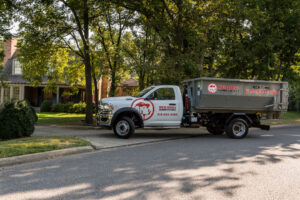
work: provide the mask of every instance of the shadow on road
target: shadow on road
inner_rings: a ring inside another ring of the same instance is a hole
[[[109,199],[146,199],[150,198],[171,199],[173,193],[179,192],[183,195],[191,195],[195,199],[203,198],[197,191],[213,190],[218,194],[229,198],[234,197],[236,190],[246,187],[241,179],[246,176],[256,176],[260,173],[246,166],[275,164],[287,159],[300,159],[300,132],[299,127],[278,128],[268,132],[253,130],[248,137],[242,140],[229,139],[225,136],[214,136],[206,134],[190,138],[128,148],[123,148],[74,156],[9,168],[0,171],[0,199],[7,199],[15,197],[22,199]],[[150,133],[138,133],[133,137],[148,137]],[[163,137],[171,137],[173,133],[168,133]]]

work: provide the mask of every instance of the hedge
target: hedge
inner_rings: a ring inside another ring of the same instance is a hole
[[[49,111],[53,112],[57,112],[74,113],[85,113],[86,107],[86,103],[82,102],[78,103],[74,103],[76,104],[70,102],[70,103],[65,104],[59,103],[51,105],[51,109]],[[43,111],[41,108],[41,112],[49,112],[47,111]]]
[[[42,102],[40,109],[41,112],[50,112],[51,111],[52,103],[51,101],[47,100],[46,100]]]

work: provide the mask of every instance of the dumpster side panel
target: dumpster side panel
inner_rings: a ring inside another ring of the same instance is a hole
[[[204,111],[227,112],[229,111],[253,113],[258,112],[271,112],[286,111],[288,102],[288,84],[284,82],[251,81],[247,80],[238,80],[229,79],[227,82],[226,79],[217,79],[213,78],[212,80],[199,78],[201,79],[190,80],[186,82],[189,90],[189,94],[191,97],[191,104],[195,111],[199,112]]]

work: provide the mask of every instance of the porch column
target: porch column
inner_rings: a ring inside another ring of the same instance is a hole
[[[100,79],[98,82],[98,93],[99,97],[98,100],[101,100],[102,98],[102,78],[103,80],[102,75]]]
[[[10,86],[10,100],[14,99],[13,98],[13,86]]]
[[[26,86],[22,85],[20,86],[19,87],[19,100],[24,100],[24,93],[25,87]]]
[[[3,103],[4,101],[4,89],[2,86],[0,89],[1,91],[0,95],[1,99],[0,97],[0,103]]]
[[[56,103],[59,103],[59,87],[57,87],[56,101]]]

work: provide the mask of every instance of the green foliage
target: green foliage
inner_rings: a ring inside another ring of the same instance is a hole
[[[50,112],[51,110],[52,102],[48,100],[46,100],[42,102],[40,107],[40,111],[43,112]]]
[[[86,103],[82,102],[78,103],[74,103],[76,104],[69,102],[71,103],[64,104],[60,103],[54,104],[52,105],[51,112],[70,113],[85,113],[86,109]]]
[[[51,110],[51,112],[64,112],[65,110],[64,106],[65,108],[64,104],[60,103],[56,103],[58,104],[53,104]]]
[[[11,21],[13,14],[14,9],[15,11],[15,5],[16,1],[14,0],[0,0],[0,38],[4,37],[9,35],[9,25],[11,24],[12,20]]]
[[[84,113],[86,108],[86,103],[82,102],[75,104],[72,106],[72,113]]]
[[[10,139],[22,137],[27,137],[34,133],[34,125],[37,120],[37,116],[34,110],[29,104],[27,101],[15,101],[13,102],[8,102],[4,104],[0,111],[0,139]]]
[[[97,43],[102,47],[98,53],[106,66],[104,70],[109,71],[108,75],[109,75],[111,82],[110,87],[110,91],[109,95],[114,97],[117,86],[117,83],[120,81],[124,67],[124,56],[122,55],[122,51],[124,47],[124,40],[123,38],[127,28],[133,23],[134,12],[128,10],[116,5],[103,1],[98,10],[100,16],[98,20],[94,22],[93,29],[95,33],[93,40]]]
[[[24,51],[20,53],[22,63],[28,67],[35,68],[34,63],[40,64],[41,69],[35,71],[27,70],[24,75],[32,82],[36,84],[40,83],[42,75],[49,74],[50,79],[55,80],[51,83],[56,83],[59,81],[72,85],[69,79],[70,74],[80,69],[84,69],[84,76],[86,85],[86,100],[87,104],[86,113],[86,123],[93,123],[92,108],[92,72],[91,55],[95,50],[90,42],[91,32],[93,21],[98,20],[98,10],[100,1],[90,0],[67,0],[39,1],[25,0],[20,1],[21,19],[20,27],[22,30],[20,35],[23,39],[21,48],[24,48]],[[74,79],[78,78],[80,81],[84,81],[83,76],[73,76]],[[67,70],[57,70],[57,66],[67,67]],[[66,75],[68,82],[63,79],[59,79],[60,75]],[[74,57],[74,59],[64,59],[66,54],[71,54],[67,57]],[[29,76],[31,72],[35,76]],[[73,64],[73,68],[68,65]],[[60,58],[61,53],[64,56]],[[35,54],[41,56],[33,56]],[[75,62],[68,62],[72,60]],[[76,87],[76,80],[74,84]]]
[[[49,74],[50,83],[54,84],[58,81],[75,86],[85,80],[90,84],[90,78],[94,78],[94,88],[96,89],[97,81],[103,74],[109,76],[111,85],[110,95],[114,97],[117,84],[125,76],[132,72],[137,76],[141,89],[151,84],[178,84],[184,79],[197,77],[201,76],[289,81],[294,93],[291,102],[298,101],[300,96],[299,88],[300,72],[300,0],[267,0],[263,1],[253,0],[226,0],[188,1],[122,0],[100,1],[89,0],[39,1],[25,0],[21,9],[24,19],[21,23],[23,41],[21,47],[20,55],[24,64],[24,76],[36,84],[41,82],[43,75]],[[89,97],[92,85],[87,85],[87,93]],[[83,72],[83,63],[87,69]]]
[[[70,102],[66,104],[62,104],[64,105],[64,112],[67,113],[73,113],[73,109],[74,103]]]

